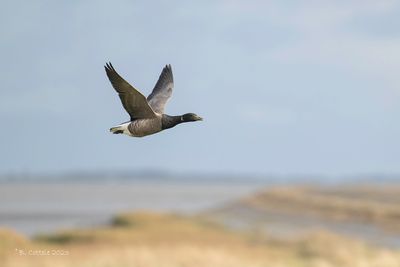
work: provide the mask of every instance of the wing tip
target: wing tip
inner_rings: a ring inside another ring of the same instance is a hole
[[[111,62],[106,62],[105,66],[104,66],[107,72],[108,71],[115,71],[115,70]]]
[[[162,74],[164,73],[169,76],[172,81],[173,81],[172,67],[171,64],[166,64],[160,76],[164,75]]]

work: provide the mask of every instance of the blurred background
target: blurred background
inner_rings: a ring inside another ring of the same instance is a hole
[[[65,2],[43,1],[1,1],[0,20],[1,52],[0,78],[2,82],[0,93],[0,145],[2,152],[0,163],[0,266],[372,266],[400,266],[400,123],[400,86],[397,71],[400,67],[399,3],[395,1],[355,1],[148,1],[99,1]],[[205,118],[203,122],[181,126],[142,139],[109,134],[109,128],[129,119],[105,74],[103,66],[108,60],[127,81],[147,95],[151,92],[164,65],[172,64],[175,83],[174,92],[165,112],[172,115],[194,112]]]

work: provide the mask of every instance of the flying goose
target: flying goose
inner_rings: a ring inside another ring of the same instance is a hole
[[[114,68],[111,63],[106,63],[105,68],[106,73],[113,87],[118,93],[123,106],[130,116],[130,121],[121,124],[109,129],[114,134],[125,134],[132,137],[141,137],[153,134],[173,127],[180,123],[203,120],[202,118],[193,113],[189,113],[179,116],[171,116],[164,113],[164,108],[169,98],[171,97],[174,85],[171,65],[166,65],[163,69],[157,82],[152,92],[147,98],[132,86],[119,75]]]

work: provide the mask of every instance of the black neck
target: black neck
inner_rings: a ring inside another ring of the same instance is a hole
[[[182,116],[171,116],[164,114],[162,116],[162,129],[168,129],[173,127],[180,123],[184,122]]]

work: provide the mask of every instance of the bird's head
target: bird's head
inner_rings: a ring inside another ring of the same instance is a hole
[[[182,121],[185,122],[198,121],[202,121],[203,119],[199,116],[193,113],[187,113],[183,115],[182,116]]]

